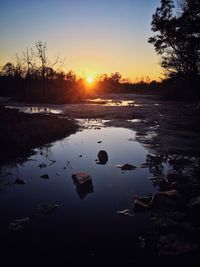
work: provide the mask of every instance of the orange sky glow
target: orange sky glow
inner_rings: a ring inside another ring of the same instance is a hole
[[[82,1],[80,0],[36,1],[15,0],[12,5],[8,2],[4,1],[1,7],[0,26],[0,40],[1,44],[0,53],[0,65],[2,66],[7,62],[12,61],[16,52],[19,54],[27,48],[33,47],[35,42],[39,40],[47,42],[48,48],[48,55],[49,61],[53,62],[55,57],[59,54],[61,60],[65,59],[61,70],[67,72],[70,70],[74,71],[78,76],[87,79],[90,75],[94,80],[102,74],[108,74],[116,72],[121,73],[123,78],[128,78],[132,82],[144,79],[148,76],[152,79],[158,80],[162,75],[162,71],[159,64],[160,60],[156,54],[153,46],[148,43],[148,38],[152,35],[151,28],[151,23],[152,15],[156,8],[159,4],[160,0],[123,0],[107,0],[98,1],[88,0]]]

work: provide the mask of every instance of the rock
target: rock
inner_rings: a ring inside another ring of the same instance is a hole
[[[140,247],[140,248],[144,249],[146,246],[146,242],[144,237],[140,236],[139,235],[138,239]]]
[[[27,223],[30,219],[29,217],[23,217],[25,218],[17,219],[14,220],[9,223],[9,230],[16,231],[20,230],[24,227],[22,226]]]
[[[133,212],[132,214],[131,211],[128,209],[124,209],[126,210],[117,211],[117,214],[119,214],[127,216],[134,216]]]
[[[106,151],[104,150],[100,150],[97,155],[98,159],[98,160],[97,164],[102,164],[103,165],[107,163],[108,161],[108,155]]]
[[[116,165],[117,167],[124,171],[127,170],[133,170],[137,168],[136,166],[129,164],[125,164],[123,165]]]
[[[42,212],[42,213],[46,215],[51,213],[55,210],[60,207],[58,204],[39,204],[38,206],[38,210]]]
[[[145,162],[140,164],[137,166],[140,168],[148,168],[151,164],[149,162]]]
[[[82,157],[82,155],[79,155],[79,157]]]
[[[158,194],[163,195],[161,196],[165,196],[172,199],[180,199],[181,198],[181,194],[175,189],[172,189],[168,191],[159,192]]]
[[[167,236],[161,236],[159,242],[162,244],[164,244],[168,243],[168,239]]]
[[[40,178],[47,179],[49,179],[49,175],[47,174],[43,174],[45,175],[41,175]]]
[[[158,245],[158,251],[159,255],[166,255],[171,256],[180,255],[184,254],[189,253],[197,249],[197,246],[187,241],[181,240],[177,235],[171,234],[166,236],[161,236]]]
[[[149,210],[149,205],[147,204],[143,201],[137,198],[134,199],[133,208],[135,212],[140,212],[144,211]]]
[[[179,180],[180,180],[180,175],[176,173],[178,172],[175,171],[171,171],[167,174],[166,178],[169,183],[176,182]]]
[[[161,181],[162,179],[162,177],[160,176],[155,176],[147,178],[152,181]]]
[[[187,205],[188,208],[200,208],[200,196],[190,199],[189,203]]]
[[[190,235],[195,233],[195,228],[191,223],[187,222],[182,222],[180,225],[181,229],[185,232],[190,234]]]
[[[167,214],[162,214],[161,216],[157,215],[154,214],[154,217],[152,219],[157,230],[163,232],[173,231],[177,230],[177,228],[178,224],[171,218],[168,218]]]
[[[26,181],[20,178],[17,178],[14,183],[15,184],[23,185],[26,184]]]
[[[161,155],[147,154],[146,158],[146,162],[147,162],[152,165],[152,164],[157,165],[158,165],[162,164],[163,158]]]
[[[169,234],[167,237],[169,241],[173,243],[174,242],[177,240],[177,235],[175,234]]]
[[[89,174],[82,172],[77,172],[79,173],[72,174],[72,177],[75,183],[82,184],[89,180],[91,180],[91,176]]]
[[[177,207],[177,203],[173,200],[175,199],[170,199],[169,197],[164,194],[157,193],[155,194],[154,194],[151,201],[150,206],[153,209],[162,209],[171,208],[175,208]]]
[[[99,143],[99,144],[103,142],[101,141],[96,142]]]

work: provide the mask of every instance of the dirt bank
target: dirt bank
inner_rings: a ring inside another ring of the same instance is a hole
[[[48,116],[40,114],[26,114],[22,113],[15,109],[11,110],[0,106],[0,143],[1,149],[0,160],[0,164],[6,163],[11,160],[29,155],[31,149],[38,147],[62,138],[75,132],[79,128],[72,120],[68,120],[63,118],[59,118],[55,116]]]

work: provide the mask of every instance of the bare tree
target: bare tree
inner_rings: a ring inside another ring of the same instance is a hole
[[[47,65],[47,52],[48,48],[47,47],[47,43],[42,43],[42,41],[37,41],[35,45],[37,50],[37,54],[36,54],[39,59],[41,62],[41,76],[44,81],[45,78],[45,73]]]
[[[25,78],[26,78],[30,79],[32,76],[34,72],[35,64],[35,55],[32,48],[30,49],[26,48],[26,49],[22,54],[22,58],[26,66],[26,73]]]

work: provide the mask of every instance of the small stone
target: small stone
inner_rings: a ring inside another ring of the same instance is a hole
[[[108,155],[106,151],[104,150],[100,150],[97,155],[98,159],[98,160],[97,164],[102,164],[103,165],[107,163],[108,161]]]
[[[26,181],[20,178],[17,178],[14,183],[15,184],[23,185],[26,184]]]
[[[140,247],[143,249],[146,247],[146,243],[145,238],[144,238],[141,236],[138,237]]]
[[[183,222],[182,224],[181,222],[181,227],[184,232],[191,233],[189,234],[195,233],[195,230],[194,226],[187,222]]]
[[[163,244],[167,244],[168,243],[168,239],[167,236],[161,236],[160,239],[160,243]]]
[[[117,167],[124,171],[127,170],[133,170],[137,168],[136,166],[129,164],[125,164],[123,165],[116,165]]]
[[[40,178],[47,179],[49,179],[49,175],[47,174],[43,174],[45,175],[41,175]]]
[[[44,214],[46,215],[51,213],[55,210],[60,207],[58,204],[39,204],[38,209],[40,211]]]
[[[136,198],[135,200],[134,198],[133,208],[135,212],[140,212],[145,211],[149,209],[149,205],[145,203],[143,203],[145,202],[141,200]]]
[[[168,197],[172,199],[176,199],[181,198],[181,194],[175,189],[170,189],[172,190],[160,192],[157,194],[161,194],[160,195]]]
[[[166,194],[155,193],[153,196],[150,204],[151,208],[155,209],[166,208],[173,208],[177,207],[177,204],[175,200],[165,195]]]
[[[132,214],[131,211],[128,209],[124,209],[126,210],[117,211],[117,214],[121,214],[127,216],[134,216],[133,212]]]
[[[16,219],[10,222],[8,228],[10,229],[8,230],[16,231],[20,230],[24,227],[22,226],[27,223],[30,219],[29,217],[23,217],[25,218]]]
[[[198,197],[190,199],[190,200],[187,206],[189,208],[199,208],[200,206],[200,196],[198,196]]]
[[[96,142],[99,143],[99,144],[103,142],[101,141]]]
[[[137,166],[140,168],[148,168],[151,164],[147,162],[145,162],[140,164]]]
[[[79,173],[72,174],[72,177],[75,183],[82,184],[86,182],[87,181],[91,181],[91,176],[89,174],[82,172],[77,172]]]
[[[162,177],[160,176],[155,176],[147,178],[152,181],[161,181],[162,179]]]
[[[175,234],[170,234],[167,236],[169,241],[174,243],[177,239],[177,235]]]

